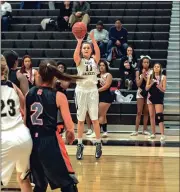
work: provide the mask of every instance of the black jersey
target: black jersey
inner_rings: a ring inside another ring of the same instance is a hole
[[[52,88],[46,87],[38,87],[34,86],[36,87],[31,88],[29,92],[26,97],[26,103],[27,117],[26,122],[28,127],[30,128],[31,134],[34,133],[38,132],[44,134],[56,131],[57,127],[57,114],[58,110],[56,102],[56,95],[57,91],[53,90]]]
[[[103,91],[99,92],[99,102],[110,103],[114,102],[113,101],[113,97],[110,91],[110,89],[111,85],[108,89]],[[101,76],[100,74],[96,77],[98,77],[98,82],[97,87],[100,88],[103,86],[101,85],[106,83],[106,79],[109,73],[105,73],[105,74]]]
[[[164,100],[164,92],[163,92],[157,88],[157,85],[160,84],[161,80],[162,81],[164,77],[164,75],[163,75],[160,77],[161,79],[162,80],[154,78],[153,80],[156,81],[151,87],[148,92],[148,104],[162,104],[163,106]]]
[[[9,72],[9,80],[15,84],[19,89],[20,87],[20,82],[17,78],[17,73],[18,69],[14,70],[11,69]]]

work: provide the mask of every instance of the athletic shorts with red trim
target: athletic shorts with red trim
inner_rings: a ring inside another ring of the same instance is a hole
[[[30,159],[30,164],[33,180],[35,187],[43,189],[44,189],[45,192],[49,182],[49,184],[52,190],[65,187],[71,184],[77,184],[78,182],[75,176],[74,170],[73,169],[62,138],[58,130],[56,132],[52,131],[47,131],[39,133],[35,132],[31,134],[33,141],[33,148],[32,153]]]

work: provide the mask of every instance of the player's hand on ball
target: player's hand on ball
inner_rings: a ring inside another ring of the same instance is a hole
[[[77,38],[76,36],[77,41],[81,43],[82,43],[82,42],[84,38],[85,37],[81,38]]]
[[[74,131],[71,131],[67,130],[66,133],[66,140],[69,144],[73,144],[74,139],[75,141],[75,136]]]

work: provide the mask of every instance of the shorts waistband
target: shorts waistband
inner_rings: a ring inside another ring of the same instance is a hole
[[[77,85],[75,89],[79,90],[88,91],[94,91],[98,90],[97,85],[90,87],[84,87]]]

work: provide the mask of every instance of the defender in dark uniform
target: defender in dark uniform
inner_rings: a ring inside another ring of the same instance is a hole
[[[23,74],[19,73],[17,68],[18,66],[18,55],[15,51],[11,50],[9,51],[7,51],[3,52],[3,56],[4,56],[7,62],[7,64],[9,68],[9,72],[8,79],[12,82],[19,88],[20,88],[20,89],[24,95],[28,92],[29,88],[28,80],[27,79]]]
[[[33,148],[30,160],[30,165],[35,186],[34,191],[37,192],[45,192],[49,183],[52,190],[59,188],[61,188],[62,192],[77,192],[76,184],[78,183],[73,170],[68,156],[61,136],[58,131],[57,126],[57,113],[60,109],[67,131],[66,132],[66,138],[69,143],[73,143],[74,139],[74,127],[69,110],[68,103],[65,95],[51,88],[53,84],[54,77],[64,80],[68,81],[77,79],[77,77],[73,77],[68,75],[64,75],[58,70],[56,65],[54,61],[42,61],[39,67],[39,73],[41,77],[42,81],[41,86],[37,87],[33,87],[29,92],[26,97],[26,122],[28,127],[29,127],[33,142]]]
[[[161,65],[162,64],[156,63],[155,64],[153,68],[152,74],[148,76],[146,87],[146,90],[148,90],[148,94],[147,101],[148,106],[150,115],[150,119],[152,131],[152,133],[149,137],[149,139],[153,139],[156,137],[155,132],[156,134],[155,127],[155,119],[160,128],[161,134],[160,142],[165,140],[164,131],[164,118],[163,111],[164,97],[164,93],[166,89],[166,77],[167,76],[163,75],[163,71]]]

